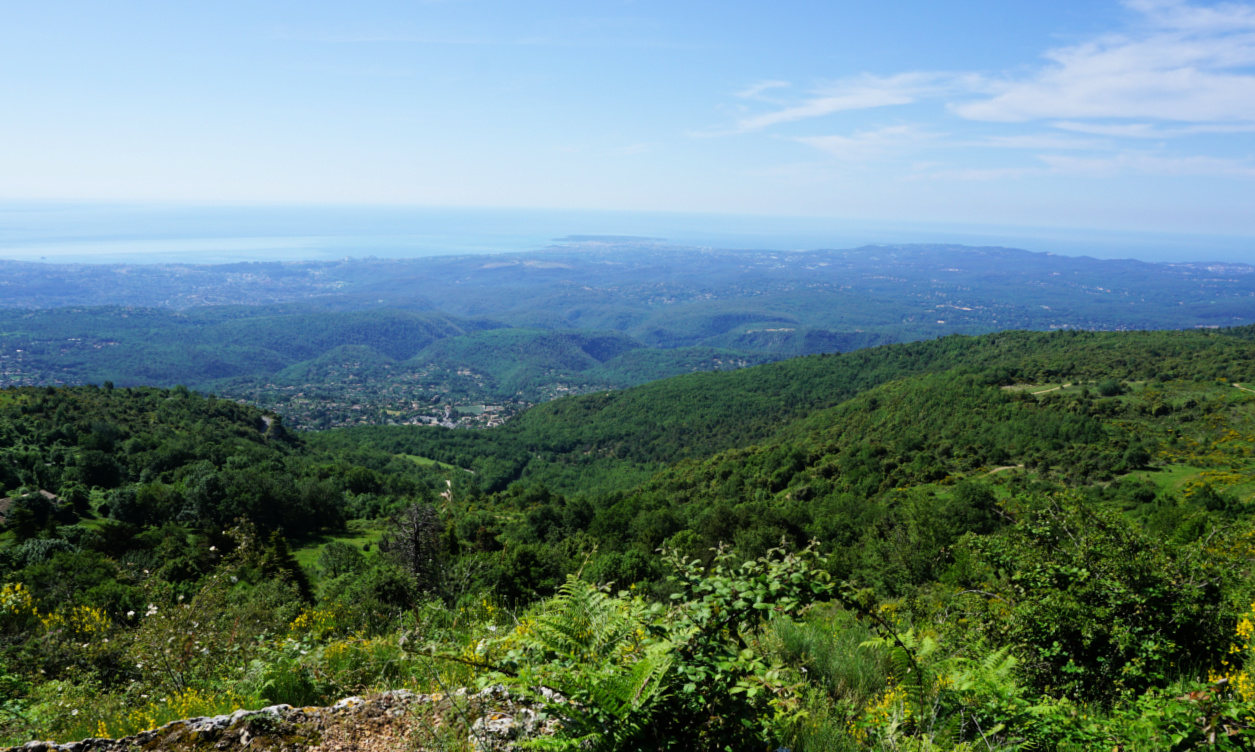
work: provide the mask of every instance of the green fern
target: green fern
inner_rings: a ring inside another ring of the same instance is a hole
[[[649,731],[651,708],[666,696],[667,683],[675,661],[674,646],[667,640],[644,641],[646,608],[636,600],[612,597],[603,589],[570,576],[556,595],[526,622],[527,627],[521,631],[521,662],[534,667],[515,678],[551,687],[568,698],[565,738],[544,740],[531,745],[539,749],[614,748]]]
[[[1008,700],[1017,695],[1019,690],[1016,680],[1015,672],[1020,663],[1019,659],[1010,653],[1010,647],[1006,646],[987,655],[978,661],[964,658],[951,659],[948,677],[954,690],[962,692],[977,692],[1004,700]]]
[[[545,604],[543,612],[534,617],[535,635],[546,650],[575,661],[587,661],[600,655],[606,650],[621,643],[640,627],[639,614],[634,614],[624,601],[610,597],[604,590],[572,576],[561,586],[557,595]]]
[[[894,748],[905,750],[966,750],[978,739],[983,749],[1006,751],[1028,749],[1023,741],[1004,739],[1004,721],[1025,709],[1016,675],[1020,663],[1008,646],[976,659],[958,655],[938,657],[939,642],[929,636],[920,637],[910,630],[900,634],[892,633],[863,642],[862,646],[883,649],[890,658],[893,679],[905,693],[912,722],[892,729]]]
[[[764,558],[733,568],[722,551],[709,571],[697,563],[675,559],[678,587],[670,607],[624,593],[615,594],[572,575],[555,595],[521,619],[515,631],[477,642],[474,660],[460,656],[450,658],[490,669],[480,680],[483,684],[505,682],[513,691],[547,705],[547,712],[560,714],[564,729],[558,738],[530,741],[519,746],[550,750],[598,749],[713,750],[756,748],[776,736],[780,726],[799,717],[799,702],[782,672],[749,647],[754,629],[766,619],[795,618],[803,606],[831,590],[814,549],[793,553],[776,548]],[[541,696],[544,687],[564,695],[566,702],[553,702]]]

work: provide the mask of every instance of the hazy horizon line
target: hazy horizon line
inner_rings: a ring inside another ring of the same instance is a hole
[[[868,245],[932,244],[1006,247],[1069,256],[1175,263],[1248,263],[1255,237],[1121,229],[806,216],[729,214],[619,210],[371,204],[41,201],[0,199],[0,259],[65,263],[192,263],[200,256],[206,264],[250,260],[316,261],[348,257],[400,258],[537,251],[570,237],[641,237],[674,245],[739,250],[783,251],[856,248]]]

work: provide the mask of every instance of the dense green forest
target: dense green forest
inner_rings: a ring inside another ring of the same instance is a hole
[[[310,440],[325,446],[371,445],[390,452],[426,456],[474,471],[479,489],[496,492],[515,480],[539,480],[558,491],[629,487],[671,462],[762,441],[784,427],[880,385],[909,376],[960,369],[995,384],[1084,380],[1144,380],[1161,374],[1168,379],[1210,368],[1208,375],[1254,380],[1246,344],[1236,337],[1192,332],[1135,332],[1119,334],[1067,331],[1052,333],[1006,332],[978,337],[952,336],[929,341],[796,359],[730,373],[700,373],[658,381],[634,388],[540,405],[496,430],[453,434],[437,429],[362,427],[310,436]]]
[[[385,424],[494,425],[498,419],[471,419],[457,408],[482,409],[501,419],[552,398],[619,388],[698,371],[720,371],[805,355],[853,351],[878,345],[1008,330],[1211,328],[1253,324],[1250,302],[1255,295],[1255,267],[1238,264],[1153,264],[1065,257],[1012,249],[945,246],[888,246],[797,252],[696,249],[641,242],[577,242],[536,252],[456,257],[186,266],[100,266],[0,263],[0,385],[72,385],[110,381],[120,386],[185,386],[280,411],[296,429]]]
[[[534,407],[501,427],[477,431],[380,425],[307,434],[287,430],[278,415],[180,388],[28,387],[0,390],[0,584],[0,739],[118,737],[169,719],[279,702],[310,704],[391,686],[442,692],[500,683],[541,703],[553,690],[572,701],[549,707],[562,723],[552,749],[1172,750],[1249,747],[1255,735],[1255,688],[1250,677],[1255,525],[1255,327],[1185,332],[1012,332],[944,338],[677,377],[619,391],[564,398]],[[465,727],[432,740],[453,750],[470,744]],[[638,351],[609,336],[602,342],[608,360]]]

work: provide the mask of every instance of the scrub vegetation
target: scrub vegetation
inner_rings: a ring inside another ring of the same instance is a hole
[[[1129,750],[1246,749],[1255,737],[1255,579],[1255,391],[1255,330],[1244,328],[1181,332],[1000,332],[810,356],[730,372],[691,374],[614,392],[564,398],[532,408],[504,425],[479,431],[381,426],[298,434],[273,413],[180,388],[20,387],[0,391],[0,740],[117,738],[176,718],[284,703],[309,706],[394,687],[441,693],[501,684],[558,720],[558,734],[532,741],[546,749],[805,750]],[[469,728],[441,737],[452,749],[468,743]]]

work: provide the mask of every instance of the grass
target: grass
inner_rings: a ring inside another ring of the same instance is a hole
[[[1162,490],[1179,493],[1189,481],[1197,477],[1205,469],[1193,466],[1173,464],[1160,467],[1154,469],[1131,472],[1127,477],[1152,482]]]
[[[257,698],[239,696],[227,691],[210,691],[191,689],[164,697],[154,697],[139,705],[131,698],[118,694],[103,694],[91,683],[74,685],[66,681],[54,681],[44,684],[35,694],[34,703],[23,716],[30,724],[9,729],[7,733],[0,733],[0,747],[23,744],[35,734],[42,739],[68,743],[93,737],[120,738],[160,726],[171,721],[196,717],[226,714],[245,706],[261,707],[263,703]]]
[[[406,458],[418,465],[422,467],[437,467],[447,470],[465,470],[457,466],[421,456],[405,454],[397,455]]]
[[[771,656],[805,671],[807,682],[816,689],[808,694],[805,720],[794,729],[792,742],[802,748],[841,751],[862,748],[846,731],[847,712],[852,708],[861,710],[890,683],[890,663],[883,649],[861,646],[876,635],[866,627],[858,623],[852,614],[830,604],[816,607],[802,622],[776,621],[767,628],[766,645]]]
[[[378,548],[377,544],[382,537],[384,530],[382,520],[350,520],[348,524],[348,530],[341,534],[321,534],[303,539],[293,546],[293,553],[296,560],[308,574],[312,585],[317,586],[320,576],[317,566],[318,559],[324,547],[334,541],[345,542],[363,551],[367,557],[375,556]],[[369,550],[363,550],[366,543],[370,546]]]
[[[31,399],[29,395],[20,394],[14,391],[5,390],[0,390],[0,405],[10,404],[17,404],[30,401]]]
[[[1234,496],[1243,503],[1250,504],[1255,498],[1255,479],[1252,482],[1235,485],[1225,489],[1225,492]]]
[[[1216,468],[1204,468],[1190,465],[1174,464],[1148,470],[1131,472],[1128,477],[1151,482],[1161,490],[1177,494],[1181,494],[1191,482],[1198,480],[1207,481],[1209,473],[1216,473]],[[1248,481],[1229,485],[1225,484],[1216,485],[1214,475],[1210,480],[1217,490],[1233,495],[1244,502],[1248,502],[1255,497],[1255,476]],[[1249,472],[1243,468],[1231,467],[1231,471],[1249,476]]]
[[[824,688],[831,697],[849,702],[856,706],[864,705],[885,688],[889,680],[890,668],[888,657],[882,649],[861,646],[875,636],[867,627],[858,623],[852,614],[831,605],[816,608],[803,622],[778,621],[771,624],[777,654],[789,662],[796,662],[806,669],[809,680]]]

